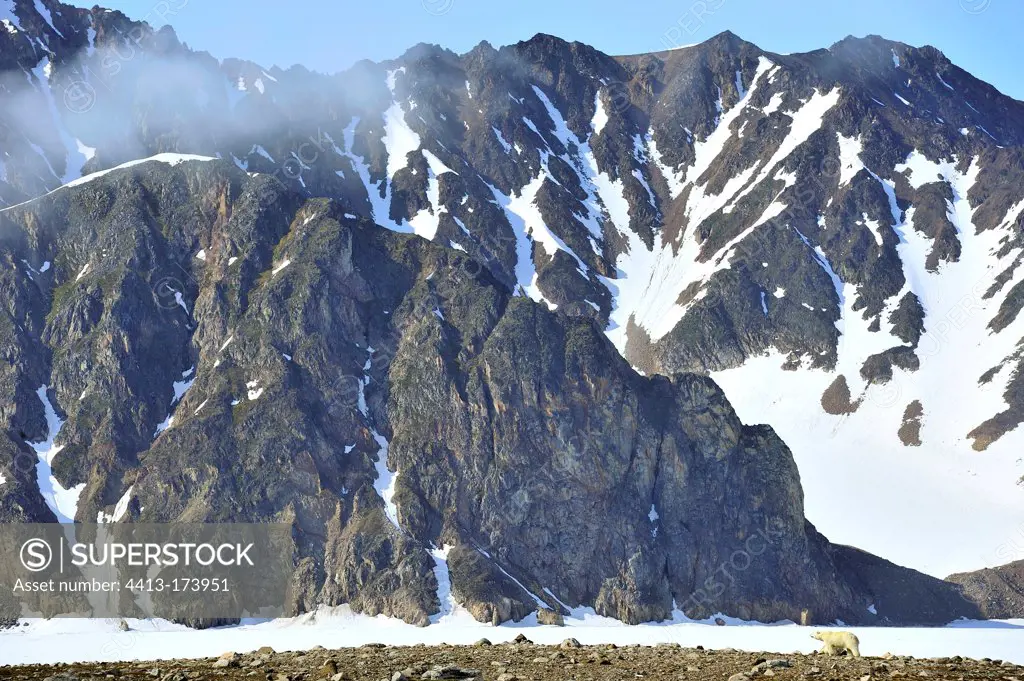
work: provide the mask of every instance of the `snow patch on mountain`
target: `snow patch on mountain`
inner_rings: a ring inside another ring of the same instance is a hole
[[[687,201],[685,213],[689,219],[688,230],[693,232],[709,217],[720,210],[731,211],[730,202],[739,190],[746,186],[758,167],[758,162],[734,175],[717,195],[707,193],[708,182],[701,185],[695,184],[712,165],[722,152],[725,146],[733,138],[732,124],[746,108],[747,104],[758,88],[762,76],[775,65],[769,60],[761,56],[750,89],[743,94],[739,102],[720,118],[718,126],[705,141],[694,144],[695,158],[693,165],[687,169],[684,185],[693,185]]]
[[[102,511],[98,511],[97,524],[114,523],[118,522],[126,515],[130,503],[134,486],[130,486],[115,505],[111,513],[107,514]]]
[[[163,432],[172,427],[175,421],[175,407],[188,390],[192,387],[196,379],[195,372],[195,366],[182,373],[182,381],[173,381],[172,386],[173,395],[171,403],[171,410],[162,422],[157,425],[152,438],[158,437]],[[180,294],[176,295],[180,300]]]
[[[410,229],[396,223],[390,218],[390,203],[391,197],[390,176],[385,178],[379,183],[371,182],[369,166],[363,157],[357,155],[353,152],[356,129],[360,122],[360,117],[354,117],[344,131],[343,136],[344,149],[339,148],[335,143],[334,148],[336,153],[349,159],[366,189],[371,206],[371,216],[375,223],[393,231],[409,233]]]
[[[840,153],[840,171],[839,186],[842,187],[849,183],[860,170],[864,167],[859,157],[863,150],[863,144],[860,136],[854,137],[845,137],[841,133],[837,133],[837,137]]]
[[[161,433],[169,429],[173,424],[175,420],[173,414],[168,414],[163,421],[157,424],[156,428],[153,434],[154,439],[158,437]]]
[[[66,524],[73,523],[77,514],[78,500],[85,487],[84,482],[70,488],[64,488],[52,473],[52,467],[58,453],[63,449],[63,445],[54,444],[64,423],[58,416],[48,396],[48,385],[43,385],[35,392],[43,405],[47,429],[46,439],[40,442],[25,442],[37,453],[38,461],[36,465],[38,489],[48,507],[55,515],[59,523]]]
[[[272,164],[276,164],[276,162],[269,152],[261,145],[257,144],[251,148],[250,154],[255,153],[262,157],[268,161]]]
[[[69,187],[80,186],[113,172],[136,166],[148,162],[159,162],[174,166],[187,161],[216,161],[216,157],[212,157],[190,154],[162,153],[146,158],[133,160],[108,169],[99,171],[74,179],[42,196],[48,196]],[[36,197],[20,204],[1,209],[0,212],[5,212],[28,204],[38,200],[43,197]]]
[[[438,178],[445,173],[457,174],[430,151],[425,149],[421,152],[428,163],[428,187],[426,193],[429,205],[421,210],[408,221],[414,233],[428,240],[433,240],[439,227],[440,217],[447,209],[440,203],[440,183]]]
[[[195,367],[192,368],[182,373],[182,380],[173,382],[172,387],[173,393],[172,404],[177,403],[191,387],[195,381]]]
[[[48,8],[39,0],[33,0],[35,10],[46,23],[56,34],[62,38],[64,38],[64,36],[55,26],[53,22],[52,16]]]
[[[340,148],[327,134],[326,138],[332,143],[335,152],[351,161],[365,188],[370,202],[373,221],[390,230],[402,233],[412,233],[432,241],[439,227],[440,215],[447,210],[441,203],[439,178],[442,174],[455,172],[441,161],[433,152],[421,148],[421,138],[407,124],[404,111],[396,100],[384,113],[385,133],[382,140],[387,153],[387,175],[377,184],[370,179],[370,170],[366,160],[352,152],[356,128],[361,120],[355,116],[343,132],[345,149]],[[395,174],[408,166],[410,154],[419,150],[428,164],[427,188],[426,192],[429,204],[406,222],[396,223],[390,216],[392,194],[391,181]],[[394,95],[396,74],[405,70],[388,71],[388,85]]]
[[[560,156],[576,174],[583,189],[587,195],[583,202],[584,213],[574,212],[575,217],[591,234],[591,245],[595,252],[600,253],[598,242],[602,238],[604,222],[609,218],[621,234],[641,248],[643,244],[629,228],[629,205],[624,196],[622,179],[612,180],[608,172],[600,170],[589,141],[603,126],[601,108],[591,121],[591,133],[586,140],[579,139],[569,128],[566,120],[542,90],[534,86],[534,92],[546,109],[552,125],[550,132],[568,151]],[[589,268],[565,242],[547,226],[535,199],[545,181],[556,182],[547,164],[551,153],[550,148],[541,150],[541,172],[517,193],[509,197],[491,185],[495,201],[503,208],[517,238],[517,256],[516,277],[519,288],[533,300],[545,303],[551,310],[557,306],[547,300],[537,285],[537,273],[532,257],[532,242],[538,243],[549,257],[562,250],[577,262],[577,270],[582,277],[589,277]],[[544,136],[536,125],[531,123],[532,128],[543,141]],[[648,186],[648,191],[653,201],[653,194]]]
[[[272,276],[275,276],[292,264],[290,259],[285,259],[280,263],[275,266],[272,270]]]
[[[773,170],[821,128],[825,114],[839,102],[840,88],[836,87],[824,95],[815,89],[814,94],[795,112],[786,113],[792,120],[786,137],[772,156],[764,165],[756,178],[733,201],[731,205],[735,205],[770,175]]]
[[[590,146],[590,138],[597,133],[592,133],[583,141],[569,129],[567,122],[560,112],[539,87],[533,85],[533,90],[546,109],[549,117],[554,125],[553,133],[567,150],[576,150],[574,154],[570,152],[565,153],[560,156],[576,174],[582,189],[586,192],[587,196],[583,203],[586,212],[582,216],[573,210],[574,217],[588,230],[591,237],[591,245],[595,252],[599,252],[596,241],[602,239],[604,211],[594,183],[594,177],[598,171]],[[580,262],[580,271],[585,275],[587,267]],[[592,130],[595,123],[592,119]]]
[[[492,130],[495,137],[504,150],[506,154],[511,153],[513,146],[507,142],[500,131],[496,127],[492,126]]]
[[[52,72],[52,64],[48,56],[42,59],[33,71],[39,89],[46,101],[53,124],[65,149],[65,171],[62,177],[55,174],[65,186],[80,178],[84,164],[94,156],[96,150],[87,146],[69,133],[60,114],[54,98],[53,91],[49,84],[49,78]]]
[[[14,0],[0,0],[0,21],[5,27],[9,34],[15,34],[23,30],[19,19],[14,12]]]
[[[108,169],[89,174],[66,184],[65,187],[78,186],[92,181],[109,173],[149,162],[157,162],[175,166],[188,161],[213,161],[218,160],[214,157],[191,154],[167,153],[162,153],[147,158],[130,161]]]
[[[761,111],[767,116],[769,116],[780,109],[784,98],[784,92],[776,92],[771,97],[768,104]]]
[[[247,399],[250,401],[258,400],[264,392],[264,388],[259,387],[259,380],[257,379],[246,383],[247,393]]]
[[[839,303],[839,307],[841,311],[846,309],[845,304],[847,292],[846,286],[834,270],[828,258],[825,254],[821,246],[812,246],[810,242],[804,235],[794,228],[800,238],[812,250],[815,259],[831,280],[835,289]]]
[[[600,91],[595,96],[595,113],[592,120],[592,127],[594,135],[600,135],[602,131],[609,121],[609,117],[607,112],[604,107],[604,104],[600,96]]]
[[[743,111],[749,98],[756,91],[760,78],[775,64],[765,57],[760,56],[750,90],[735,106],[720,116],[717,126],[707,138],[694,144],[694,152],[695,156],[693,164],[686,170],[684,182],[684,186],[696,183],[720,155],[725,145],[733,137],[732,124]]]
[[[866,212],[862,213],[862,217],[858,224],[862,224],[867,227],[872,234],[878,246],[883,246],[883,238],[880,224],[875,220],[869,217]]]
[[[429,618],[432,625],[436,624],[449,625],[458,623],[471,626],[477,622],[466,609],[458,604],[453,594],[449,569],[447,563],[449,553],[452,546],[446,544],[441,549],[435,548],[429,551],[435,563],[434,572],[438,586],[436,594],[441,607],[439,612]]]
[[[366,421],[372,437],[377,444],[378,448],[377,458],[374,464],[376,473],[374,488],[384,503],[386,516],[396,529],[401,530],[398,519],[397,507],[394,501],[398,471],[392,473],[389,469],[387,463],[389,451],[389,440],[373,426],[365,391],[371,380],[369,373],[372,367],[373,356],[375,352],[374,348],[368,346],[366,361],[363,366],[363,377],[357,380],[357,408]],[[345,450],[347,454],[350,450],[347,446]]]
[[[493,186],[490,187],[497,204],[502,207],[515,235],[517,260],[515,269],[517,285],[521,292],[537,302],[543,302],[550,310],[558,307],[546,299],[538,286],[538,276],[532,254],[534,241],[538,241],[550,257],[558,250],[564,250],[581,262],[559,238],[549,231],[536,204],[536,196],[547,177],[546,161],[541,172],[516,195],[508,196]]]
[[[421,140],[418,134],[412,130],[405,119],[405,112],[400,103],[396,101],[384,112],[384,120],[385,134],[382,140],[387,153],[387,160],[386,179],[391,180],[397,172],[408,165],[408,155],[420,148]]]
[[[651,530],[652,537],[656,538],[658,533],[660,516],[656,508],[655,504],[652,503],[648,516],[649,521],[652,525]]]
[[[393,525],[400,530],[396,505],[394,501],[398,471],[393,473],[388,469],[387,462],[389,450],[389,441],[376,430],[372,430],[372,436],[378,446],[378,454],[375,466],[377,477],[374,482],[375,489],[384,502],[386,516]]]
[[[931,246],[927,237],[913,228],[913,210],[908,211],[902,242],[898,248],[901,259],[918,287],[918,296],[926,312],[925,331],[920,344],[921,369],[919,376],[933,381],[927,388],[949,395],[972,394],[968,405],[957,399],[945,407],[951,413],[941,419],[927,419],[922,435],[932,434],[935,440],[963,445],[968,443],[967,433],[989,417],[1008,408],[1003,396],[1011,376],[1008,370],[999,371],[984,384],[980,380],[984,373],[1001,365],[1017,348],[1018,341],[1024,334],[1024,319],[1020,316],[1000,333],[993,333],[988,325],[1014,286],[1024,280],[1024,268],[1017,268],[1009,281],[1003,284],[991,298],[983,298],[998,276],[1023,253],[1019,247],[999,257],[1003,240],[1012,229],[1024,203],[1013,205],[998,228],[979,232],[972,221],[974,210],[967,197],[980,172],[979,159],[975,158],[965,171],[959,171],[957,160],[932,162],[916,151],[896,171],[909,173],[908,179],[913,186],[920,186],[939,175],[949,186],[954,199],[947,202],[947,217],[956,229],[961,246],[959,261],[941,263],[937,271],[929,271],[924,264]]]
[[[685,171],[681,171],[668,166],[658,148],[653,136],[653,128],[646,134],[646,148],[649,155],[664,178],[668,186],[670,198],[675,199],[680,195],[685,187]]]

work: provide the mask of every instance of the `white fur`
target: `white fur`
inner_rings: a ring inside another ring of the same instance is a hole
[[[821,652],[828,655],[833,655],[845,650],[850,655],[854,657],[860,657],[859,644],[859,639],[853,633],[846,631],[819,631],[811,635],[811,637],[823,642],[823,646]]]

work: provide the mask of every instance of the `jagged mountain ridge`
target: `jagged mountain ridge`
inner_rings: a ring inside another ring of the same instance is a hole
[[[933,264],[957,257],[958,226],[941,218],[948,187],[903,184],[895,170],[923,140],[933,155],[979,153],[986,203],[979,210],[980,225],[1012,228],[1013,181],[1020,165],[1014,148],[998,149],[987,133],[1009,148],[1019,143],[1019,106],[945,61],[937,52],[877,40],[849,41],[809,55],[773,56],[726,33],[694,49],[618,59],[546,36],[497,51],[484,44],[464,56],[421,45],[391,64],[362,64],[338,77],[261,68],[240,62],[218,62],[184,50],[168,30],[153,34],[115,12],[51,9],[52,33],[42,15],[30,28],[32,6],[14,3],[20,26],[41,36],[29,49],[19,43],[17,65],[40,85],[40,112],[49,89],[64,128],[31,143],[17,137],[27,126],[6,124],[22,145],[4,171],[12,204],[52,188],[76,174],[66,166],[76,149],[85,172],[166,150],[223,156],[248,171],[272,174],[301,194],[336,198],[344,210],[468,253],[471,271],[483,266],[500,283],[571,316],[593,317],[634,365],[649,372],[716,371],[740,365],[771,347],[823,367],[853,367],[816,390],[830,413],[873,401],[865,385],[912,368],[916,353],[895,346],[917,343],[926,319],[913,291],[902,291],[906,278],[885,221],[898,223],[882,179],[894,178],[896,202],[919,204],[914,225],[932,222]],[[873,318],[901,312],[893,326],[895,352],[840,362],[840,292],[828,269],[858,289],[849,306]],[[820,134],[825,125],[787,143],[799,112],[837,117],[842,138]],[[148,427],[162,424],[168,412],[155,406],[132,427],[139,435],[130,447],[145,447]],[[202,288],[188,276],[178,276],[164,297],[180,294],[188,310]],[[1013,404],[984,433],[988,442],[1013,425]],[[128,60],[103,50],[128,35],[139,37]],[[102,121],[123,120],[130,109],[135,135],[103,131]],[[895,113],[901,97],[931,112],[926,120]],[[113,480],[100,498],[109,512],[127,488]],[[1005,295],[997,307],[1002,321],[1014,320],[1017,295]],[[21,395],[25,410],[42,409],[33,384]],[[853,158],[843,152],[862,129],[867,141]],[[165,383],[187,381],[177,367],[163,370]],[[237,257],[219,251],[212,240],[196,244],[214,257]],[[971,93],[973,101],[951,100],[949,87]],[[666,282],[653,290],[642,284],[656,273]],[[901,89],[902,75],[910,68],[915,87]],[[205,103],[195,97],[197,72],[201,77]],[[99,47],[80,64],[71,55]],[[1016,291],[1009,269],[1001,290]],[[145,74],[161,88],[137,87]],[[1015,261],[1014,236],[1002,248]],[[822,248],[823,260],[808,254],[809,244]],[[915,419],[909,417],[906,438],[912,443]],[[348,393],[363,375],[353,370]],[[1003,465],[1003,488],[1014,484]],[[777,150],[793,147],[773,165]],[[837,413],[842,424],[857,418]],[[44,263],[29,261],[36,274]]]

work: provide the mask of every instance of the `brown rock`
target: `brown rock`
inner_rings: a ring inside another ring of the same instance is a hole
[[[241,655],[235,652],[229,652],[221,655],[213,664],[213,666],[218,668],[237,667],[239,666],[239,662]]]

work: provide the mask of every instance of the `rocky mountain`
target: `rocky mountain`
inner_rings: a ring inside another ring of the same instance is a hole
[[[293,612],[339,603],[424,624],[456,606],[490,622],[583,607],[630,622],[721,613],[758,620],[935,623],[983,614],[979,593],[827,540],[824,534],[935,574],[1012,560],[1013,527],[1024,519],[1019,467],[1021,252],[1024,107],[953,65],[939,52],[867,37],[803,55],[772,55],[727,33],[692,48],[620,58],[545,35],[500,50],[483,43],[464,55],[421,44],[393,62],[360,64],[335,76],[214,58],[114,11],[77,9],[49,0],[0,0],[0,200],[0,338],[0,519],[7,521],[276,521],[293,523],[296,539]]]
[[[992,569],[986,569],[968,573],[951,575],[948,580],[963,587],[962,592],[967,598],[979,605],[984,617],[1001,619],[1018,618],[1024,613],[1024,592],[1021,587],[1024,582],[1024,561],[1016,562]]]

